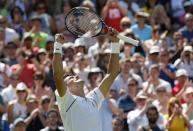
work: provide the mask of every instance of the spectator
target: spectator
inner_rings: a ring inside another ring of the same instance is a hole
[[[94,89],[94,88],[99,86],[99,84],[101,81],[103,77],[103,73],[101,69],[97,67],[94,67],[90,69],[87,76],[88,78],[87,77],[88,81],[88,84],[85,89],[84,89],[86,94],[90,91]]]
[[[128,85],[127,84],[127,80],[131,77],[132,77],[138,81],[139,86],[141,86],[142,82],[142,81],[141,77],[136,74],[132,72],[131,73],[132,66],[131,68],[131,63],[130,59],[129,59],[124,58],[120,60],[120,67],[121,71],[113,83],[112,88],[113,89],[117,90],[120,94],[121,92],[121,95],[124,95],[127,90]]]
[[[156,90],[156,96],[153,102],[151,103],[156,106],[156,107],[159,112],[160,113],[164,115],[167,114],[167,101],[168,101],[170,97],[167,92],[165,87],[163,86],[165,85],[159,85]]]
[[[36,5],[35,9],[36,8],[35,12],[33,12],[32,17],[38,17],[40,19],[41,23],[41,27],[42,31],[48,34],[51,34],[56,32],[56,27],[55,22],[51,16],[46,12],[46,6],[44,2],[37,2]]]
[[[159,53],[159,59],[160,71],[160,75],[159,77],[164,80],[168,82],[169,82],[172,87],[174,86],[175,74],[176,70],[177,70],[175,66],[173,64],[169,63],[169,52],[167,50],[163,49],[161,49]]]
[[[170,31],[171,29],[171,23],[170,18],[169,18],[165,9],[163,5],[159,4],[160,5],[156,5],[153,10],[152,13],[151,18],[150,16],[150,21],[151,25],[159,25],[160,27],[160,31],[163,32],[166,30]]]
[[[26,106],[27,104],[27,117],[25,119],[25,123],[26,121],[27,129],[25,130],[30,131],[38,131],[44,128],[46,124],[44,123],[46,123],[46,119],[42,112],[40,104],[36,96],[34,95],[29,95],[27,99]]]
[[[175,61],[174,65],[179,69],[181,68],[186,70],[188,74],[189,79],[193,80],[193,69],[192,71],[193,63],[193,51],[192,46],[184,46],[183,51],[181,54],[181,57]]]
[[[149,97],[154,98],[155,96],[155,92],[157,88],[161,85],[165,87],[166,90],[168,95],[170,96],[172,92],[171,85],[166,81],[159,78],[160,70],[159,66],[155,64],[153,66],[152,64],[149,70],[149,77],[147,81],[143,83],[143,86],[144,92],[148,94],[148,96],[151,96]]]
[[[143,41],[147,40],[151,38],[152,31],[152,27],[146,24],[145,21],[148,16],[148,14],[144,12],[140,11],[138,11],[136,15],[137,21],[137,23],[132,26],[131,27],[132,30],[136,37],[140,39],[142,41]]]
[[[11,131],[26,131],[26,124],[23,118],[18,118],[14,121],[13,126],[13,130]]]
[[[131,27],[131,23],[130,19],[126,16],[122,18],[120,24],[122,32],[123,31],[124,31],[129,28]]]
[[[45,95],[52,96],[53,93],[50,87],[46,86],[44,82],[44,75],[40,72],[36,72],[34,75],[34,87],[33,92],[37,97],[40,101],[41,97]]]
[[[147,130],[156,131],[164,131],[164,127],[161,127],[161,128],[157,125],[157,121],[159,117],[159,113],[156,107],[155,106],[152,106],[148,107],[148,108],[146,112],[146,114],[148,121],[148,125],[144,127],[144,126],[138,128],[138,131],[149,131]]]
[[[122,46],[123,50],[120,54],[120,57],[123,58],[131,58],[133,53],[134,53],[135,49],[135,47],[128,43],[121,40],[122,41],[120,41],[122,45],[123,43],[123,48]],[[125,29],[122,33],[124,35],[128,37],[130,37],[134,39],[135,39],[134,33],[133,33],[131,29],[127,28],[129,29]]]
[[[8,86],[9,87],[4,88],[1,92],[1,94],[5,103],[6,106],[10,101],[11,101],[15,99],[16,99],[16,87],[19,82],[19,75],[14,73],[12,73],[10,77],[10,81],[8,82],[10,82]]]
[[[3,36],[0,37],[0,41],[4,42],[3,43],[3,45],[5,45],[9,42],[10,42],[14,41],[19,47],[19,36],[16,31],[11,28],[9,28],[7,22],[6,18],[0,15],[0,27],[2,32],[1,35]]]
[[[17,58],[16,50],[17,52],[17,44],[14,42],[9,42],[8,44],[7,42],[7,46],[6,44],[4,50],[5,48],[5,58],[3,60],[7,65],[11,66],[18,63],[16,56]]]
[[[105,100],[103,101],[99,110],[102,127],[102,131],[112,131],[112,124],[113,116],[119,116],[119,115],[121,116],[123,111],[117,107],[119,106],[117,105],[115,100],[111,98],[105,98],[107,99],[103,99]]]
[[[46,42],[48,39],[49,35],[46,33],[41,31],[41,19],[38,17],[34,17],[32,18],[31,19],[31,23],[32,27],[30,32],[28,33],[31,33],[31,37],[33,38],[33,46],[36,47],[45,48]]]
[[[62,10],[63,11],[59,14],[58,15],[54,15],[54,19],[56,24],[57,31],[58,33],[62,33],[64,34],[66,39],[65,38],[66,42],[73,42],[75,40],[75,36],[70,33],[66,28],[65,26],[65,22],[64,19],[66,15],[70,10],[72,8],[69,3],[71,1],[63,1]]]
[[[123,131],[123,124],[124,126],[122,119],[117,117],[115,118],[114,118],[112,122],[113,130],[114,131]]]
[[[184,38],[185,37],[187,39],[189,44],[191,44],[193,40],[192,41],[193,35],[193,15],[191,13],[187,13],[185,16],[185,19],[186,25],[179,30],[182,34]]]
[[[153,29],[151,39],[146,40],[144,43],[144,48],[147,53],[150,51],[153,46],[158,46],[160,48],[164,48],[166,45],[164,47],[163,42],[163,41],[161,37],[159,36],[161,36],[160,27],[155,25],[154,27],[153,25]]]
[[[138,127],[141,126],[146,126],[148,125],[148,121],[147,117],[145,113],[146,113],[146,111],[151,104],[152,102],[153,101],[147,99],[149,98],[142,92],[144,91],[139,91],[137,95],[135,101],[136,101],[136,105],[137,105],[135,109],[134,110],[129,112],[127,116],[127,122],[129,126],[129,131],[137,131]],[[164,117],[161,115],[159,115],[157,122],[156,122],[159,127],[162,127],[164,122]]]
[[[139,89],[137,80],[135,80],[135,79],[131,77],[131,78],[128,79],[128,85],[126,94],[118,99],[118,106],[121,110],[122,108],[124,112],[123,118],[124,122],[124,129],[127,130],[128,130],[127,119],[127,114],[131,111],[135,109],[136,105],[136,104],[134,100],[136,96]]]
[[[116,29],[119,31],[121,31],[120,24],[121,20],[123,17],[124,16],[127,14],[127,10],[126,10],[119,5],[118,0],[107,0],[107,1],[104,7],[103,6],[102,14],[101,12],[102,17],[107,25]]]
[[[186,87],[186,91],[185,89],[184,95],[186,103],[185,103],[181,106],[184,107],[186,115],[188,116],[190,121],[192,121],[193,119],[193,101],[192,103],[193,95],[193,89],[192,85],[188,87]],[[192,124],[191,126],[193,126]]]
[[[39,130],[42,131],[52,131],[50,130],[55,131],[64,131],[64,128],[59,126],[58,124],[59,120],[59,116],[60,118],[58,111],[54,109],[50,109],[47,113],[47,124],[48,122],[47,127],[44,127],[46,128]]]
[[[15,119],[16,121],[16,118],[20,117],[25,118],[27,115],[26,101],[28,94],[27,87],[24,83],[20,82],[22,83],[18,83],[16,87],[17,99],[16,99],[12,101],[10,101],[10,103],[8,105],[7,113],[8,121],[10,124],[14,122]]]
[[[23,81],[27,86],[27,87],[31,89],[33,86],[34,85],[33,80],[33,76],[37,68],[36,68],[35,64],[32,63],[32,61],[35,62],[38,67],[39,70],[40,68],[40,66],[37,61],[35,57],[33,56],[35,55],[31,55],[31,56],[26,54],[26,53],[22,51],[18,51],[17,54],[17,58],[18,64],[12,65],[12,68],[15,68],[16,72],[19,73],[19,79],[22,83]],[[26,77],[27,76],[29,77]]]
[[[173,97],[171,98],[170,99],[168,103],[168,114],[166,118],[167,118],[166,128],[169,130],[174,131],[172,130],[179,131],[187,131],[189,129],[190,125],[190,124],[186,115],[184,113],[183,115],[182,108],[180,102],[177,98]]]
[[[11,9],[10,13],[9,22],[12,28],[18,33],[20,37],[19,37],[21,41],[21,39],[26,30],[25,29],[27,23],[23,22],[26,21],[26,18],[24,13],[20,7],[19,6],[15,6]]]

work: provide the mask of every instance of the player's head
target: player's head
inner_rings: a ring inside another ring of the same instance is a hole
[[[75,75],[67,75],[69,76],[65,76],[64,79],[65,83],[66,83],[68,88],[70,92],[76,95],[80,95],[80,94],[83,90],[84,85],[84,81],[77,76]]]

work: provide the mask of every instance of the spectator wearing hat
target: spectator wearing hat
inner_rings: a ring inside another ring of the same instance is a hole
[[[152,105],[152,100],[148,99],[148,98],[142,90],[140,91],[139,91],[135,98],[136,106],[136,108],[132,111],[129,112],[127,116],[127,121],[129,129],[129,131],[137,131],[137,129],[141,126],[147,126],[148,124],[148,119],[146,115],[146,111],[148,108],[148,107]],[[164,117],[160,114],[156,123],[158,126],[159,127],[163,127],[164,125]]]
[[[23,118],[17,118],[14,122],[13,124],[12,131],[26,131],[26,124]]]
[[[113,83],[112,87],[111,88],[116,90],[121,94],[119,95],[124,95],[128,88],[127,81],[130,77],[132,77],[138,81],[139,87],[143,86],[142,85],[142,80],[140,76],[131,71],[132,69],[132,65],[131,60],[127,58],[124,58],[119,61],[120,65],[120,72],[119,74]]]
[[[85,40],[81,40],[85,38],[79,38],[75,40],[74,46],[75,54],[80,53],[87,54],[87,47],[85,46],[87,46],[85,42]]]
[[[142,41],[143,41],[147,40],[151,38],[152,31],[152,27],[146,24],[145,23],[146,18],[149,16],[147,13],[140,11],[138,11],[136,15],[137,21],[137,23],[132,26],[131,27],[132,30],[136,37],[137,37]]]
[[[191,86],[191,82],[188,78],[188,75],[186,70],[182,69],[178,69],[176,73],[176,83],[172,90],[172,92],[173,96],[178,97],[176,98],[180,99],[181,104],[182,103],[185,103],[185,101],[183,97],[183,94],[188,86]]]
[[[66,42],[68,43],[63,44],[63,56],[64,56],[63,60],[64,58],[63,63],[63,67],[68,67],[72,68],[74,65],[75,55],[75,51],[73,47],[74,43],[70,42]]]
[[[129,78],[127,82],[128,84],[127,91],[125,95],[119,98],[117,104],[118,102],[118,106],[121,110],[122,108],[124,112],[123,118],[124,122],[124,129],[127,129],[128,130],[127,120],[127,116],[128,112],[129,112],[135,109],[136,105],[135,101],[134,100],[136,96],[139,89],[138,85],[138,81],[135,79],[131,77],[132,78]]]
[[[185,13],[192,13],[193,11],[193,2],[190,0],[185,0],[187,1],[183,1],[183,5]]]
[[[8,105],[7,113],[8,121],[10,124],[13,123],[16,118],[19,117],[25,118],[27,115],[26,100],[28,95],[27,86],[23,83],[21,82],[17,84],[16,89],[17,98],[15,100],[11,101],[10,102]]]
[[[193,36],[193,14],[191,13],[186,13],[185,16],[185,26],[179,29],[179,32],[181,32],[184,38],[185,37],[188,41],[188,43],[192,43],[193,39],[192,40]]]
[[[192,79],[193,81],[193,51],[192,46],[186,45],[188,46],[184,46],[183,51],[181,54],[181,57],[175,61],[174,65],[179,69],[181,68],[186,70],[188,74],[189,79]]]
[[[101,81],[103,77],[103,73],[101,69],[97,67],[92,67],[88,72],[87,76],[88,82],[88,83],[85,89],[85,94],[86,94],[98,86]]]
[[[121,19],[127,14],[127,10],[126,9],[121,7],[118,1],[119,0],[108,0],[103,8],[101,13],[102,15],[102,17],[107,25],[114,28],[119,31],[121,31],[120,24]]]
[[[40,130],[41,131],[64,131],[64,127],[62,127],[58,125],[60,116],[58,111],[54,109],[50,109],[47,114],[47,120],[46,120],[48,124],[47,125],[45,128]]]
[[[7,65],[11,66],[18,63],[17,61],[17,57],[16,59],[17,55],[16,52],[18,48],[16,43],[14,42],[8,42],[7,45],[6,44],[4,49],[5,49],[4,55],[5,53],[5,58],[3,60]]]
[[[130,21],[129,17],[126,16],[122,18],[120,24],[122,32],[123,31],[125,31],[125,30],[130,28],[131,26],[131,19]]]
[[[37,97],[33,94],[32,94],[28,96],[27,101],[27,108],[28,114],[26,118],[25,117],[25,121],[27,126],[27,131],[36,131],[36,130],[38,131],[42,129],[46,126],[46,117],[42,112],[41,105],[40,107],[40,102]]]

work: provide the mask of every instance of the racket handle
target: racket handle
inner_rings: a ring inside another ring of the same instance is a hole
[[[118,34],[117,37],[125,42],[126,42],[135,46],[138,46],[139,41],[133,39],[128,37],[121,34]]]

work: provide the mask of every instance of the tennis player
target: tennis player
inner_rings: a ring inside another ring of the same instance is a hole
[[[66,75],[63,73],[62,64],[62,45],[64,42],[65,37],[61,34],[56,34],[55,37],[54,49],[53,66],[54,77],[57,89],[55,92],[57,101],[58,103],[60,113],[63,123],[65,130],[66,131],[102,131],[101,127],[99,111],[100,106],[103,100],[110,88],[119,71],[119,61],[118,57],[120,50],[120,46],[118,42],[117,43],[118,40],[116,36],[118,32],[111,28],[108,28],[108,32],[111,42],[112,40],[111,47],[111,54],[109,63],[108,72],[98,87],[91,91],[86,95],[84,93],[83,89],[84,81],[76,76],[72,75],[64,77]]]

